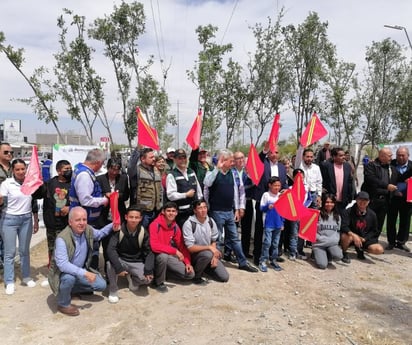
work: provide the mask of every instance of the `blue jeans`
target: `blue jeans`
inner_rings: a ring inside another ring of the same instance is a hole
[[[237,229],[234,219],[234,215],[233,211],[211,211],[211,216],[216,222],[219,234],[218,241],[218,246],[221,251],[223,247],[225,242],[234,251],[238,261],[239,266],[244,266],[248,263],[242,249],[241,242],[238,236]]]
[[[17,215],[3,214],[0,228],[4,246],[4,280],[5,284],[9,284],[14,283],[15,274],[14,271],[14,261],[16,253],[16,240],[18,237],[19,243],[19,248],[18,246],[22,275],[22,279],[30,278],[30,243],[32,235],[32,212],[21,215]]]
[[[275,260],[278,256],[278,248],[281,231],[281,229],[279,228],[266,228],[265,226],[264,231],[264,235],[262,243],[262,250],[261,255],[259,261],[260,263],[265,262],[269,260]]]
[[[96,279],[94,283],[90,283],[85,277],[77,277],[67,273],[61,273],[60,278],[60,284],[58,293],[57,297],[57,301],[59,306],[66,307],[71,304],[71,293],[84,293],[96,291],[104,291],[107,285],[105,279],[99,274],[96,275]]]

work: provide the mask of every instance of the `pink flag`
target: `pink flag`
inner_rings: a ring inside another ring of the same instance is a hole
[[[24,181],[21,187],[21,192],[26,195],[30,195],[34,193],[43,183],[40,171],[39,161],[38,157],[37,146],[33,146],[31,158],[26,174]]]

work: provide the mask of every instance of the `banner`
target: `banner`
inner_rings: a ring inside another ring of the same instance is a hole
[[[314,112],[302,135],[300,139],[300,144],[305,148],[311,145],[319,140],[328,134],[328,132],[320,120],[315,112]]]
[[[246,165],[246,170],[253,183],[256,185],[258,185],[263,174],[264,170],[264,165],[262,161],[260,159],[257,151],[253,143],[250,146],[248,157]]]

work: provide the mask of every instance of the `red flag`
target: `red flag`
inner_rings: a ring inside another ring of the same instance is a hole
[[[306,192],[303,181],[303,176],[301,172],[298,172],[295,177],[292,188],[291,189],[292,193],[294,193],[296,197],[297,201],[303,205],[305,198]]]
[[[121,223],[120,214],[118,208],[119,191],[115,191],[110,194],[110,209],[112,217],[113,226],[115,227],[120,225]]]
[[[264,171],[264,165],[262,161],[260,159],[257,151],[253,143],[250,146],[247,162],[246,167],[247,172],[252,181],[255,185],[258,185]]]
[[[289,189],[282,193],[278,200],[273,204],[277,212],[284,218],[292,221],[296,221],[300,219],[301,213],[301,209],[303,208],[303,204],[299,202],[297,198],[295,193],[293,193],[291,189]]]
[[[40,171],[39,161],[38,157],[37,146],[33,146],[32,151],[31,159],[26,174],[24,181],[21,187],[21,192],[26,195],[30,195],[36,191],[43,183]]]
[[[314,112],[300,139],[300,143],[304,148],[311,145],[315,142],[319,140],[328,134],[328,132],[320,120],[315,112]]]
[[[198,113],[190,130],[186,138],[186,141],[193,150],[196,150],[200,145],[201,136],[202,124],[202,111],[203,110],[199,109]]]
[[[406,180],[407,186],[407,192],[406,201],[408,202],[412,202],[412,177],[411,177]]]
[[[278,112],[275,116],[274,120],[270,134],[269,139],[269,148],[271,152],[276,152],[277,150],[277,145],[279,137],[280,121],[280,115]]]
[[[300,221],[299,228],[299,237],[312,242],[316,242],[317,227],[319,215],[320,211],[315,209],[306,208],[304,207],[301,211]]]
[[[144,146],[150,147],[154,149],[155,150],[159,150],[159,145],[157,133],[155,129],[149,126],[147,122],[144,118],[142,113],[139,107],[136,107],[137,118],[138,136],[138,144]]]

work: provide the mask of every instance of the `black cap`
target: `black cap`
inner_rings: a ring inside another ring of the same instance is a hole
[[[356,199],[370,200],[369,195],[368,193],[364,191],[361,191],[356,195]]]
[[[186,153],[184,149],[179,149],[175,151],[175,158],[182,157],[187,157]]]

